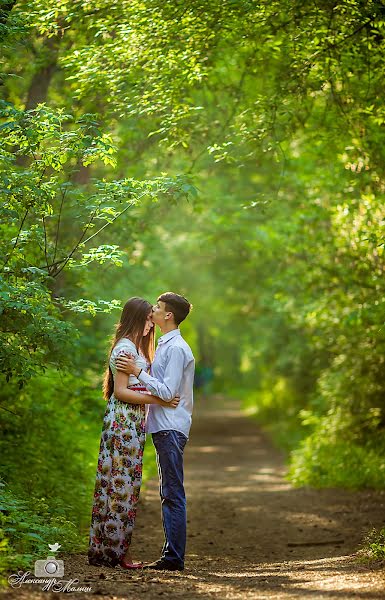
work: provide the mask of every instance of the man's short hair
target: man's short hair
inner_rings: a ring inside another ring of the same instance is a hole
[[[177,326],[187,317],[190,312],[192,308],[192,304],[184,297],[178,294],[171,292],[165,292],[159,296],[157,300],[165,303],[167,312],[173,312],[175,322]]]

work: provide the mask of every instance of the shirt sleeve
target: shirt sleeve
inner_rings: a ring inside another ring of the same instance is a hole
[[[113,349],[111,353],[111,358],[110,362],[112,363],[113,367],[115,367],[116,360],[118,356],[125,355],[129,353],[134,354],[134,359],[136,362],[139,356],[135,346],[130,340],[125,339],[116,345]]]
[[[138,354],[136,347],[134,343],[127,339],[123,339],[115,346],[114,351],[116,351],[117,355],[130,352],[131,353],[135,355],[139,355]]]
[[[179,391],[183,375],[185,358],[183,349],[179,347],[172,347],[169,358],[166,366],[163,381],[161,382],[144,371],[142,370],[138,378],[147,388],[152,394],[157,396],[166,401],[172,400]]]

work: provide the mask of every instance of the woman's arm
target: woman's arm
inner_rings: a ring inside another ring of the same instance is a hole
[[[138,392],[127,388],[128,380],[128,376],[123,372],[117,371],[114,382],[114,396],[120,401],[132,404],[157,404],[165,407],[176,408],[179,403],[179,397],[175,398],[170,402],[164,401],[156,396]]]

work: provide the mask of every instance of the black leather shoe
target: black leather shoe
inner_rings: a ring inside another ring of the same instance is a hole
[[[183,571],[184,567],[177,564],[171,561],[161,559],[151,563],[143,565],[143,569],[165,570],[172,571]]]

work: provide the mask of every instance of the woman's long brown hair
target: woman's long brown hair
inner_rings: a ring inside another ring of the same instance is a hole
[[[112,395],[114,387],[114,381],[112,372],[109,363],[111,353],[118,341],[127,336],[135,345],[138,351],[140,350],[149,362],[153,360],[155,348],[155,337],[154,326],[144,338],[143,333],[147,318],[152,310],[152,305],[147,301],[138,297],[133,297],[128,300],[124,306],[120,320],[116,326],[116,331],[112,341],[108,356],[108,362],[104,377],[103,388],[104,399],[108,400]]]

